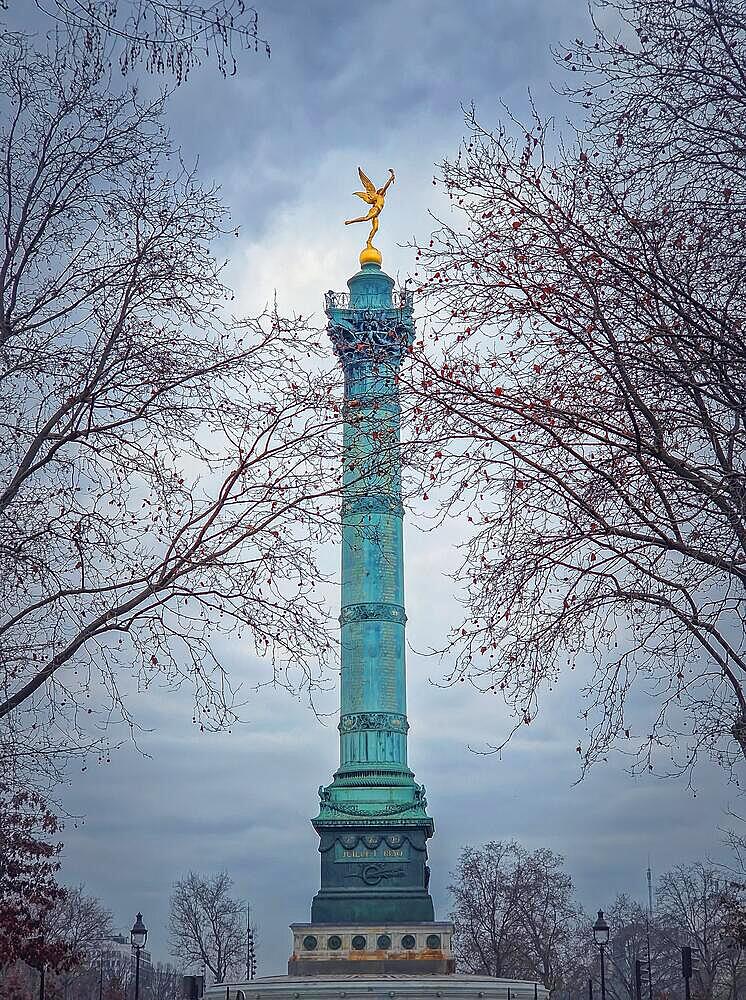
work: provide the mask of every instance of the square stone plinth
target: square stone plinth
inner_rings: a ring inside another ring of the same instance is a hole
[[[453,972],[455,967],[452,948],[453,924],[449,922],[429,922],[416,924],[409,923],[378,925],[345,925],[304,923],[290,925],[293,936],[293,953],[288,964],[289,976],[307,976],[361,973],[381,974],[398,972],[407,974],[426,973],[448,974]]]

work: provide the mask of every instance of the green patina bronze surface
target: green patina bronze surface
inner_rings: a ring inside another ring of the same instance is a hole
[[[429,893],[426,842],[435,829],[427,811],[424,788],[416,783],[407,762],[404,582],[398,388],[396,378],[402,360],[415,336],[411,293],[393,293],[393,280],[370,262],[348,282],[349,294],[326,293],[327,330],[345,374],[344,484],[342,549],[340,765],[331,784],[320,789],[320,812],[313,822],[321,841],[321,889],[313,901],[312,923],[371,923],[434,920]]]

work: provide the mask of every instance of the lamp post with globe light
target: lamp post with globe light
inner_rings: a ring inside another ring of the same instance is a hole
[[[610,932],[609,926],[605,920],[603,911],[599,909],[597,919],[593,926],[594,941],[598,944],[600,952],[600,972],[601,994],[601,1000],[606,1000],[605,979],[604,949],[609,940]]]
[[[140,959],[140,953],[147,940],[147,929],[142,920],[142,914],[138,911],[136,920],[131,930],[131,945],[135,949],[136,957],[135,984],[135,995],[134,1000],[139,1000]]]

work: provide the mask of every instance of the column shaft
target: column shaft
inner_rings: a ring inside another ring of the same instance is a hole
[[[342,555],[340,767],[406,768],[406,729],[405,627],[398,393],[396,382],[397,362],[368,356],[345,365],[344,481]]]

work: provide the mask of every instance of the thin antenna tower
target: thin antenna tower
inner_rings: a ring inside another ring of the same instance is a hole
[[[251,973],[251,935],[250,912],[250,901],[247,900],[247,915],[246,919],[247,923],[246,940],[246,980],[248,981],[252,978]]]
[[[650,859],[649,857],[647,871],[646,871],[648,891],[648,908],[649,916],[653,917],[653,904],[652,881],[652,876],[650,864]]]
[[[246,942],[246,981],[254,980],[257,971],[254,934],[251,925],[251,913],[250,902],[247,900],[246,921],[247,919]]]
[[[650,858],[648,858],[648,865],[646,873],[648,892],[648,909],[646,913],[646,932],[647,954],[648,976],[648,988],[649,1000],[653,1000],[653,989],[650,936],[650,921],[653,916],[652,876],[650,864]]]

